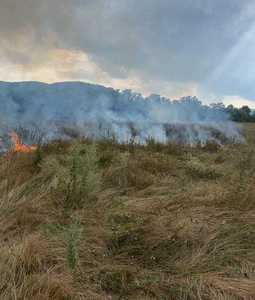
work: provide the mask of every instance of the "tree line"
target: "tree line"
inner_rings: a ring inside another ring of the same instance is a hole
[[[250,109],[250,107],[246,105],[241,107],[242,108],[237,108],[232,105],[228,105],[225,109],[226,111],[229,115],[231,120],[237,122],[255,122],[255,111]]]
[[[231,104],[231,105],[226,106],[222,103],[220,102],[218,103],[214,103],[210,104],[210,107],[219,112],[224,113],[228,115],[230,120],[236,122],[255,122],[255,110],[252,110],[249,106],[245,105],[239,108],[238,108]]]

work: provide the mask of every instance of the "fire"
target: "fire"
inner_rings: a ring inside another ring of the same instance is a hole
[[[10,135],[11,139],[14,145],[13,150],[13,151],[17,153],[31,153],[37,150],[37,146],[30,146],[23,144],[21,139],[16,132],[11,132]]]

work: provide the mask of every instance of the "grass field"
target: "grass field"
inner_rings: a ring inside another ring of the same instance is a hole
[[[109,141],[103,141],[95,145],[86,141],[54,142],[39,148],[34,154],[22,154],[8,153],[0,158],[0,299],[5,300],[51,299],[58,300],[88,299],[171,300],[198,300],[255,299],[255,124],[245,125],[246,144],[220,147],[210,143],[204,147],[193,147],[155,144],[152,140],[147,146],[119,145]]]

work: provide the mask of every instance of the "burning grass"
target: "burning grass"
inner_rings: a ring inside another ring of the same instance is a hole
[[[39,147],[40,151],[13,153],[0,157],[0,235],[1,239],[0,254],[0,299],[6,300],[19,299],[65,300],[70,299],[129,299],[212,300],[217,299],[250,300],[255,298],[255,184],[254,127],[248,126],[247,144],[237,145],[195,147],[173,144],[162,145],[151,140],[148,145],[120,144],[105,140],[93,143],[89,140],[57,141]]]
[[[13,151],[17,153],[31,153],[37,150],[37,146],[30,146],[23,144],[22,140],[21,139],[16,132],[14,132],[14,131],[10,133],[10,136],[13,143]]]

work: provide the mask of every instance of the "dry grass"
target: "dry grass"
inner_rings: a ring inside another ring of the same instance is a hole
[[[255,154],[255,126],[249,123],[246,127],[247,144],[219,147],[212,144],[194,148],[176,145],[162,145],[149,140],[147,146],[129,145],[119,145],[112,141],[102,141],[95,146],[89,141],[64,142],[56,141],[40,148],[40,153],[2,156],[0,167],[0,299],[7,300],[37,299],[41,300],[112,299],[143,300],[153,299],[170,300],[250,300],[255,299]]]

